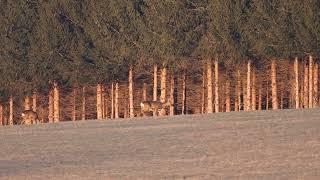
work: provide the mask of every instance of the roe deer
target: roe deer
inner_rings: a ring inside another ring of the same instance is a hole
[[[140,103],[141,111],[142,115],[145,116],[145,113],[148,112],[153,112],[153,114],[157,116],[159,115],[163,115],[166,113],[162,111],[165,111],[164,107],[165,108],[173,104],[173,103],[170,102],[172,101],[168,101],[164,103],[157,101],[144,101]]]
[[[33,124],[38,124],[39,122],[38,114],[35,112],[31,110],[26,110],[22,112],[22,120],[20,124],[24,124],[28,125]]]

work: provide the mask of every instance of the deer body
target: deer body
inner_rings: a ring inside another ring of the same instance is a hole
[[[34,124],[38,124],[39,122],[38,114],[35,112],[31,110],[26,110],[22,112],[22,119],[21,124],[25,124],[27,125]]]
[[[156,115],[160,115],[159,114],[163,115],[163,111],[165,107],[169,106],[172,104],[169,101],[165,103],[164,103],[157,101],[144,101],[140,103],[141,108],[141,112],[144,116],[146,112],[152,112]]]

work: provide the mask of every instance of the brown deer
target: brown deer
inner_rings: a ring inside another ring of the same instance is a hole
[[[152,113],[156,116],[161,115],[161,116],[165,115],[165,108],[174,104],[169,100],[169,101],[163,103],[158,101],[144,101],[140,103],[141,111],[141,113],[144,117],[146,112],[154,112]]]
[[[22,115],[22,120],[20,124],[24,124],[28,125],[33,124],[38,124],[39,122],[38,114],[35,112],[31,110],[25,110],[24,112],[23,110],[21,117]]]

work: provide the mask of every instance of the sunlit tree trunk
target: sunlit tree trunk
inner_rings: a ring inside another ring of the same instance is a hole
[[[242,90],[243,104],[243,110],[246,111],[247,109],[246,110],[247,106],[247,101],[248,103],[247,98],[247,93],[246,82],[246,78],[243,78],[242,85]]]
[[[28,96],[25,97],[24,110],[31,110],[30,97]]]
[[[277,77],[276,66],[276,62],[273,58],[273,60],[271,60],[271,79],[272,85],[271,83],[272,91],[272,107],[274,110],[279,109],[278,99],[277,90],[277,79],[276,81]]]
[[[115,91],[115,118],[119,118],[119,84],[117,81]]]
[[[170,116],[174,116],[175,115],[174,108],[174,96],[175,84],[174,75],[172,71],[171,75],[170,86]]]
[[[261,111],[262,109],[262,85],[260,84],[258,92],[258,110]]]
[[[299,95],[299,66],[298,57],[296,57],[294,63],[295,80],[295,108],[298,109],[300,108]]]
[[[158,69],[157,65],[154,65],[154,70],[153,85],[153,101],[157,101],[157,96],[158,88],[157,84],[158,86],[158,78],[157,73],[158,75]]]
[[[235,107],[235,111],[240,111],[241,109],[241,79],[240,70],[237,70],[237,78],[236,93],[236,97],[237,95],[236,100]]]
[[[162,103],[166,102],[166,82],[167,70],[164,66],[164,68],[162,68],[161,73],[161,91],[160,100]]]
[[[48,97],[49,101],[48,106],[48,117],[49,123],[53,123],[54,121],[53,116],[54,118],[54,99],[53,101],[54,97],[53,94],[53,90],[50,90],[49,93]]]
[[[9,120],[8,124],[11,125],[13,125],[14,112],[13,111],[13,98],[11,95],[9,98]]]
[[[318,100],[319,96],[318,91],[318,80],[319,82],[318,78],[319,78],[318,72],[319,66],[318,62],[315,62],[314,69],[314,82],[313,86],[314,90],[313,94],[314,93],[313,97],[314,97],[313,103],[313,107],[315,108],[318,107]]]
[[[130,118],[133,118],[134,116],[134,101],[133,97],[134,99],[133,94],[133,68],[131,67],[129,71],[129,114]]]
[[[253,111],[256,111],[257,109],[256,107],[257,103],[257,99],[256,90],[257,89],[256,84],[256,72],[253,68],[252,75],[252,104],[251,106]]]
[[[184,72],[183,77],[183,81],[182,96],[182,113],[183,115],[186,114],[186,72]]]
[[[58,87],[57,83],[54,83],[54,95],[53,102],[54,118],[53,116],[54,122],[59,122],[60,120],[60,96]]]
[[[215,60],[215,112],[219,112],[219,104],[220,106],[219,101],[219,65],[217,57]]]
[[[208,93],[207,98],[208,102],[207,103],[207,113],[213,113],[213,95],[212,78],[212,65],[211,60],[208,60],[207,63],[207,91],[208,89],[207,95]]]
[[[101,87],[101,107],[102,115],[102,119],[106,119],[106,110],[105,112],[106,108],[106,100],[105,102],[106,96],[105,87],[103,84]]]
[[[86,89],[84,86],[82,89],[82,108],[81,115],[81,119],[84,120],[86,119]]]
[[[115,97],[114,88],[114,82],[112,82],[111,89],[111,119],[114,119],[115,117],[115,100],[114,95]]]
[[[247,64],[247,84],[246,88],[247,86],[246,92],[247,90],[246,95],[247,95],[246,102],[246,111],[250,111],[251,109],[251,60],[249,60]]]
[[[32,110],[35,112],[37,112],[37,93],[38,92],[34,91],[32,97]]]
[[[103,120],[102,113],[102,85],[100,84],[97,85],[96,94],[96,107],[97,119],[101,120],[102,118]]]
[[[201,97],[201,114],[204,114],[205,110],[205,72],[203,69],[202,80],[202,90],[201,94],[202,92]]]
[[[77,88],[73,87],[72,96],[72,121],[76,121],[76,89]]]
[[[2,103],[0,101],[0,126],[3,126],[4,124],[4,108]]]
[[[143,101],[147,101],[147,84],[145,83],[143,83]]]
[[[266,95],[266,110],[269,110],[269,82],[267,82]]]
[[[308,77],[309,79],[308,74],[308,66],[305,62],[304,67],[304,98],[303,100],[304,108],[308,108],[308,101],[309,103],[308,96]]]
[[[309,91],[309,96],[308,107],[311,108],[313,107],[313,83],[314,83],[313,80],[313,60],[312,56],[309,56],[309,89],[308,87]]]
[[[225,101],[226,107],[226,112],[230,112],[231,111],[231,107],[230,92],[230,83],[228,80],[226,83],[226,103]]]

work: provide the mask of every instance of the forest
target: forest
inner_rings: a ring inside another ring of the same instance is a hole
[[[140,101],[173,101],[167,111],[168,115],[283,109],[316,108],[319,104],[320,11],[320,1],[314,0],[172,0],[97,0],[93,1],[77,0],[27,0],[23,1],[11,0],[0,0],[0,125],[18,124],[22,110],[32,109],[38,113],[42,122],[52,122],[97,119],[132,118],[140,115]]]

